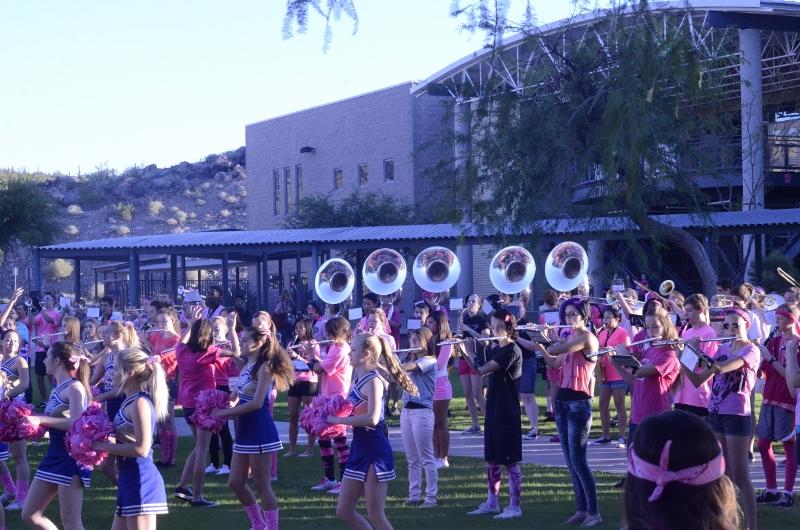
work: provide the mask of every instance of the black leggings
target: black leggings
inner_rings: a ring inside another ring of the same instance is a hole
[[[233,441],[228,422],[226,422],[223,427],[220,433],[212,433],[209,448],[210,459],[212,464],[219,469],[220,465],[219,456],[220,442],[221,441],[224,465],[230,466],[232,457],[232,451]],[[229,394],[230,390],[228,385],[221,385],[216,388]]]

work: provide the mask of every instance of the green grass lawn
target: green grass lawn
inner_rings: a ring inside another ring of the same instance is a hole
[[[488,525],[512,529],[554,529],[574,511],[574,498],[565,469],[523,465],[523,490],[522,507],[525,516],[520,520],[496,522],[486,518],[473,518],[463,515],[485,499],[485,467],[479,459],[451,458],[451,467],[440,474],[439,508],[432,510],[421,510],[400,505],[407,492],[407,475],[403,454],[396,454],[398,478],[390,484],[386,511],[396,529],[430,528],[467,530],[484,528]],[[321,477],[321,465],[317,458],[296,458],[281,458],[279,466],[280,481],[273,483],[281,508],[281,525],[282,529],[320,528],[319,523],[326,524],[325,528],[345,528],[335,517],[336,498],[330,495],[313,493],[308,490]],[[158,517],[160,528],[190,528],[194,530],[248,528],[248,520],[226,483],[226,478],[209,475],[205,495],[221,503],[217,508],[197,509],[170,498],[170,514]],[[116,489],[99,473],[94,473],[92,488],[86,491],[82,519],[87,530],[110,528],[115,504]],[[600,528],[617,530],[620,526],[622,507],[621,491],[611,487],[618,479],[617,475],[597,474],[601,511],[606,521]],[[793,528],[797,523],[797,513],[793,510],[779,511],[774,508],[759,508],[759,522],[762,529]],[[164,473],[168,493],[175,487],[180,469],[174,468]],[[44,452],[45,445],[36,445],[29,450],[33,471]],[[7,512],[7,529],[23,529],[18,512]],[[183,437],[180,442],[179,463],[191,447],[191,440]],[[48,511],[49,516],[59,525],[56,500]],[[500,502],[507,505],[507,484],[504,476]]]

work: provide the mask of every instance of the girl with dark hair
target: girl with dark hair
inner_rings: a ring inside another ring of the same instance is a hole
[[[2,332],[0,339],[2,346],[2,363],[0,369],[5,379],[5,385],[3,399],[14,399],[25,402],[25,393],[30,385],[30,375],[27,361],[19,354],[20,344],[20,337],[16,330],[10,329]],[[21,510],[25,503],[30,480],[30,468],[27,458],[27,440],[19,440],[8,445],[4,443],[0,444],[0,460],[7,460],[10,452],[15,464],[16,484],[11,480],[11,476],[4,462],[2,462],[0,479],[3,483],[7,492],[15,494],[14,501],[7,505],[6,509],[12,511]]]
[[[577,505],[577,512],[567,520],[567,524],[580,524],[587,527],[596,526],[602,522],[598,506],[595,479],[588,465],[586,453],[592,413],[591,400],[594,394],[594,381],[595,357],[590,356],[599,349],[597,338],[589,331],[590,308],[588,302],[580,298],[570,298],[562,304],[560,311],[564,323],[573,327],[566,342],[552,345],[546,349],[540,345],[540,349],[548,366],[561,369],[555,404],[556,425],[561,446],[571,477]]]
[[[214,345],[213,329],[209,321],[199,318],[203,307],[196,305],[191,307],[189,314],[189,327],[176,348],[177,363],[180,382],[177,403],[183,407],[184,417],[190,427],[195,438],[195,446],[186,459],[179,483],[174,492],[176,498],[189,502],[194,507],[214,507],[216,503],[202,497],[206,462],[212,432],[197,428],[190,419],[196,407],[196,397],[202,390],[215,390],[214,366],[219,356],[240,357],[240,350],[238,337],[234,332],[231,336],[232,350],[222,350]],[[228,316],[230,328],[235,328],[236,311]],[[191,480],[193,489],[186,488]]]
[[[289,432],[289,448],[283,456],[294,456],[297,452],[298,425],[301,406],[306,407],[310,405],[314,396],[318,394],[318,376],[309,366],[308,361],[319,356],[320,348],[313,335],[313,321],[307,318],[299,321],[295,324],[295,335],[287,348],[294,367],[294,382],[288,392]],[[309,433],[306,450],[297,456],[308,457],[313,456],[313,449],[315,442],[314,436]]]
[[[461,433],[466,435],[481,434],[478,418],[478,411],[485,412],[486,404],[483,388],[483,378],[465,359],[459,359],[457,369],[471,421],[471,426]],[[472,294],[467,299],[466,307],[462,310],[458,332],[474,338],[490,335],[488,317],[482,312],[480,295]],[[481,351],[485,349],[483,344],[479,343],[475,346]]]
[[[333,341],[323,359],[316,357],[309,363],[313,371],[322,376],[322,382],[320,388],[320,394],[330,399],[337,395],[346,397],[350,386],[353,369],[349,361],[350,346],[348,342],[350,335],[350,324],[344,317],[334,317],[326,322],[325,327],[327,338]],[[338,494],[341,487],[341,482],[337,482],[334,472],[334,453],[332,445],[335,444],[338,453],[339,471],[339,481],[344,475],[345,467],[349,457],[349,450],[346,436],[342,436],[332,439],[319,439],[318,443],[320,447],[324,476],[318,484],[312,487],[312,491],[329,491],[333,494]]]
[[[55,379],[55,385],[46,406],[43,416],[31,416],[29,421],[47,427],[50,439],[47,451],[36,473],[22,511],[23,522],[31,528],[57,528],[44,512],[53,498],[58,495],[61,521],[65,528],[83,528],[81,513],[84,487],[90,487],[90,471],[79,467],[76,461],[68,454],[65,444],[66,432],[87,407],[90,401],[89,376],[89,363],[85,356],[72,344],[57,342],[49,348],[45,361],[46,373]]]
[[[636,430],[628,456],[628,472],[625,483],[624,506],[624,527],[631,530],[657,529],[662,530],[685,530],[691,528],[700,528],[708,530],[736,530],[740,528],[739,513],[735,489],[725,472],[726,466],[722,448],[705,422],[699,417],[680,411],[671,411],[645,419]]]
[[[627,425],[627,412],[625,400],[627,389],[627,385],[608,355],[601,357],[597,364],[597,372],[600,384],[599,408],[601,420],[602,436],[594,442],[598,444],[611,444],[610,433],[611,420],[610,415],[610,403],[612,396],[617,414],[619,433],[617,444],[625,448],[625,436]],[[603,327],[598,334],[599,348],[611,347],[630,344],[630,338],[627,331],[620,325],[621,315],[620,310],[612,306],[606,306],[603,312]]]
[[[433,336],[433,342],[436,346],[437,358],[437,371],[436,384],[433,396],[434,430],[433,434],[434,450],[438,468],[445,468],[449,467],[448,457],[449,453],[450,437],[448,426],[447,414],[452,395],[452,388],[448,374],[448,365],[453,352],[452,344],[437,345],[441,342],[450,340],[452,336],[446,314],[437,310],[429,315],[425,324],[431,331]]]
[[[238,403],[230,409],[220,409],[213,412],[216,417],[239,417],[229,480],[229,485],[237,496],[250,520],[253,530],[278,530],[278,501],[272,490],[270,477],[272,461],[282,446],[270,412],[270,389],[273,385],[279,391],[287,391],[294,381],[295,371],[289,356],[277,341],[275,325],[271,322],[266,333],[261,329],[252,329],[244,351],[248,362],[240,373]],[[256,489],[261,496],[261,506],[246,482],[251,471]]]
[[[389,481],[396,478],[392,449],[386,434],[384,419],[385,399],[388,383],[380,372],[386,372],[397,381],[400,386],[413,395],[418,395],[417,388],[401,367],[385,338],[360,333],[354,338],[350,352],[350,362],[355,372],[352,389],[347,398],[353,405],[353,411],[350,417],[328,416],[328,423],[353,426],[353,444],[343,479],[337,507],[337,514],[351,529],[375,528],[385,530],[393,528],[385,515],[385,503]],[[362,495],[366,501],[368,522],[355,510]]]

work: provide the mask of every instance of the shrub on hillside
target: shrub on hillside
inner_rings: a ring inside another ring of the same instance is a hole
[[[178,225],[178,221],[174,218],[169,218],[166,220],[166,224],[170,226],[174,226]]]
[[[148,204],[148,211],[149,215],[153,217],[157,217],[165,207],[164,203],[160,200],[151,200]]]
[[[71,236],[75,236],[79,235],[80,231],[76,225],[68,225],[64,230],[66,234]]]
[[[117,225],[114,230],[117,234],[121,236],[125,236],[130,235],[131,231],[129,227],[125,225]]]
[[[207,202],[206,200],[201,198],[197,198],[194,203],[198,206],[203,206],[207,204]]]
[[[70,204],[67,208],[67,213],[70,215],[76,216],[80,215],[84,215],[84,212],[80,205],[74,204]]]
[[[130,203],[121,203],[121,202],[114,205],[114,209],[119,219],[124,221],[128,221],[132,220],[135,209],[134,205]]]
[[[175,213],[175,217],[180,225],[185,224],[186,221],[188,216],[187,216],[186,212],[182,211],[183,210],[179,210]]]
[[[51,261],[49,267],[49,272],[51,280],[59,281],[70,277],[73,273],[74,268],[72,263],[67,260],[58,258]]]
[[[219,213],[221,217],[226,218],[231,216],[231,212],[227,209],[224,209],[219,212]]]

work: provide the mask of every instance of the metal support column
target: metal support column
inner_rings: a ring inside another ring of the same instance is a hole
[[[455,102],[454,107],[454,169],[457,179],[465,180],[467,169],[471,155],[471,104]],[[461,268],[461,273],[456,284],[456,296],[464,298],[468,297],[473,289],[473,247],[469,244],[461,244],[456,247],[456,252]],[[469,223],[472,219],[471,212],[468,207],[462,213],[462,223]]]
[[[297,252],[295,258],[295,298],[294,303],[296,310],[304,306],[305,300],[305,294],[301,279],[301,274],[302,260],[300,252]],[[301,296],[301,291],[303,292]]]
[[[42,287],[41,276],[41,257],[39,249],[34,249],[33,254],[33,290],[37,291],[41,294]]]
[[[181,267],[181,274],[180,272],[181,280],[181,285],[185,287],[186,289],[187,277],[186,263],[186,259],[185,255],[180,257]]]
[[[129,307],[136,308],[140,307],[139,300],[139,295],[140,291],[139,284],[139,256],[132,252],[129,256],[129,273],[130,277],[129,286],[129,299],[128,301]]]
[[[263,252],[261,265],[262,273],[262,293],[263,297],[260,304],[263,309],[270,312],[269,303],[269,292],[270,288],[269,275],[269,255],[267,252]]]
[[[177,260],[177,256],[173,254],[174,255],[170,255],[170,283],[169,292],[172,300],[174,303],[177,299],[177,287],[178,283]]]
[[[73,260],[73,264],[74,270],[73,269],[74,279],[74,303],[77,305],[78,300],[81,298],[81,260],[76,258]]]
[[[319,268],[319,250],[317,245],[313,245],[311,252],[311,265],[309,275],[309,282],[311,286],[315,285],[316,278],[317,272]],[[316,293],[314,289],[312,289],[311,296],[312,299],[316,299]]]
[[[222,298],[222,305],[228,306],[232,304],[232,300],[230,299],[229,288],[229,255],[225,253],[222,259],[222,289],[223,293]]]

